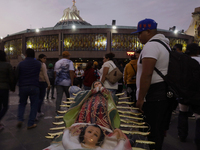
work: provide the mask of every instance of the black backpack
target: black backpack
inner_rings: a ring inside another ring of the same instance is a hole
[[[168,71],[166,76],[165,76],[156,68],[153,69],[164,79],[168,86],[168,90],[167,95],[169,98],[173,97],[183,104],[200,104],[200,67],[199,62],[187,55],[182,53],[179,53],[175,51],[171,51],[169,47],[163,42],[159,40],[155,39],[154,39],[149,42],[158,42],[161,44],[168,50],[169,54],[169,58]]]

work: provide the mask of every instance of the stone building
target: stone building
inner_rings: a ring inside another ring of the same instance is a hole
[[[40,53],[44,53],[47,57],[47,64],[51,62],[54,63],[60,58],[63,51],[69,51],[71,55],[71,59],[75,64],[75,66],[90,61],[102,61],[103,57],[106,53],[113,52],[116,59],[124,61],[128,60],[129,56],[128,57],[127,52],[131,51],[135,51],[136,49],[140,49],[144,46],[139,42],[137,35],[131,35],[131,32],[135,31],[137,27],[133,26],[116,26],[114,19],[112,25],[92,25],[80,17],[80,13],[75,4],[75,0],[73,0],[73,4],[71,8],[66,8],[63,13],[63,15],[60,20],[54,27],[47,28],[33,29],[27,29],[21,32],[16,33],[8,36],[2,39],[0,43],[0,48],[4,50],[7,54],[8,58],[10,62],[13,66],[17,66],[22,59],[21,54],[25,53],[26,48],[33,48],[36,53],[36,59]],[[183,44],[184,49],[187,44],[193,42],[193,36],[177,33],[179,34],[174,34],[173,32],[168,30],[158,29],[158,32],[163,34],[170,39],[170,46],[172,47],[177,43]]]

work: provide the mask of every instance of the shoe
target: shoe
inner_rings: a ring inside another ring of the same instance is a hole
[[[55,99],[55,97],[50,98],[53,99]]]
[[[37,124],[33,124],[32,126],[28,126],[27,129],[31,129],[37,127]]]
[[[20,121],[17,123],[17,128],[21,128],[23,123],[24,122]]]

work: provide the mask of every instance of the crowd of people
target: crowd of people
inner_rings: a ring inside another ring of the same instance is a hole
[[[142,112],[146,123],[150,124],[150,133],[148,136],[148,140],[155,142],[157,144],[150,145],[150,149],[161,150],[166,132],[169,128],[170,121],[173,110],[179,109],[178,124],[178,135],[181,142],[185,142],[188,134],[188,115],[190,110],[195,115],[196,123],[195,141],[198,150],[200,149],[200,106],[192,104],[187,104],[181,103],[173,99],[169,99],[166,94],[167,88],[165,81],[163,79],[155,70],[157,67],[164,75],[168,74],[169,54],[165,47],[158,42],[152,41],[156,39],[164,42],[169,48],[169,39],[157,32],[157,23],[151,19],[145,19],[138,22],[137,31],[132,34],[137,34],[140,41],[144,46],[142,50],[139,49],[135,51],[135,54],[130,57],[130,61],[125,65],[122,61],[116,62],[114,53],[107,53],[103,58],[103,63],[101,67],[97,61],[93,62],[89,61],[84,69],[80,65],[75,69],[73,62],[70,59],[70,54],[67,50],[62,53],[62,59],[58,60],[55,64],[49,63],[47,68],[45,63],[47,58],[44,54],[40,54],[36,60],[34,49],[27,49],[25,54],[26,58],[20,62],[15,71],[13,70],[11,65],[6,62],[6,55],[4,51],[0,51],[0,121],[6,113],[8,109],[9,90],[14,92],[16,84],[19,88],[19,100],[17,120],[18,120],[17,127],[21,129],[24,119],[24,113],[28,98],[30,99],[30,103],[31,108],[28,121],[27,129],[32,129],[38,125],[34,122],[43,116],[42,105],[45,98],[55,99],[56,113],[60,110],[60,106],[63,98],[63,93],[65,93],[66,97],[74,97],[74,94],[78,93],[83,90],[87,91],[84,96],[93,95],[93,97],[86,102],[84,97],[78,101],[77,106],[83,99],[82,106],[79,111],[79,114],[73,112],[74,115],[78,115],[78,119],[73,121],[69,124],[71,117],[70,112],[65,114],[64,120],[69,120],[65,123],[70,127],[74,123],[97,123],[99,118],[101,120],[98,125],[111,129],[119,128],[119,118],[116,117],[114,120],[116,124],[109,124],[110,116],[106,116],[108,110],[107,106],[100,106],[105,115],[102,116],[93,116],[94,118],[87,117],[87,115],[92,115],[92,111],[100,111],[93,109],[90,114],[85,115],[85,110],[97,103],[106,104],[105,98],[98,94],[99,91],[107,95],[112,95],[126,91],[128,97],[130,97],[130,101],[135,103],[130,106],[138,107],[140,112]],[[194,43],[187,45],[186,51],[185,53],[200,63],[199,51],[199,46]],[[123,73],[123,77],[117,82],[113,84],[105,77],[116,68],[118,68]],[[176,44],[171,50],[183,53],[181,44]],[[97,128],[99,137],[102,133],[101,129],[97,126],[87,126],[86,131],[90,129]],[[0,122],[0,130],[4,129],[4,125]],[[54,96],[54,87],[56,87],[56,99]],[[87,122],[82,121],[87,119],[90,118]],[[98,90],[94,88],[97,86]],[[51,90],[51,96],[49,95]],[[73,111],[74,109],[69,110]]]

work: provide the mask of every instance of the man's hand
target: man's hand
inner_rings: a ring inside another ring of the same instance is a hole
[[[48,86],[47,89],[49,90],[51,86]]]
[[[144,101],[145,100],[138,100],[136,104],[136,107],[140,109],[138,110],[142,113],[144,113],[142,110],[143,105]]]

